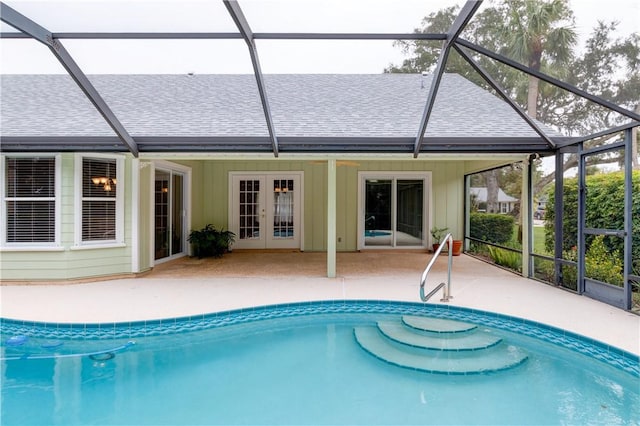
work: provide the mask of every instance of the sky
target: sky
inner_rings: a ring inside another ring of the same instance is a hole
[[[2,0],[52,32],[77,31],[148,31],[237,32],[221,0],[167,1],[139,0],[135,1],[113,0],[40,1]],[[423,17],[444,7],[465,2],[453,0],[238,0],[254,32],[411,32],[419,26]],[[160,41],[126,40],[62,40],[64,45],[86,74],[108,73],[253,73],[246,45],[242,40],[164,40]],[[391,63],[400,64],[405,56],[391,41],[296,41],[256,40],[263,73],[379,73]],[[582,44],[599,19],[619,21],[618,34],[623,36],[640,31],[640,0],[571,0],[570,4],[576,16],[576,28]],[[2,39],[0,43],[0,73],[65,73],[63,69],[46,47],[36,41]],[[2,31],[14,31],[7,25],[2,23]],[[482,7],[490,6],[491,2],[486,0]]]

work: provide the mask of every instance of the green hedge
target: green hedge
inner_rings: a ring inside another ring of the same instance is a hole
[[[470,236],[473,238],[493,243],[500,244],[507,243],[512,239],[514,226],[514,218],[509,215],[486,213],[470,213]]]
[[[615,229],[624,230],[624,172],[599,174],[586,177],[587,190],[585,219],[587,228]],[[578,220],[577,215],[578,193],[578,182],[576,177],[564,181],[563,251],[567,252],[577,245],[577,232]],[[633,241],[632,254],[634,271],[640,271],[640,171],[633,171],[632,176],[632,227]],[[545,221],[545,248],[553,254],[555,236],[554,231],[554,193],[553,188],[548,196],[550,201],[547,205]],[[624,242],[622,238],[604,238],[607,251],[624,253]],[[587,236],[587,248],[591,246],[594,236]]]

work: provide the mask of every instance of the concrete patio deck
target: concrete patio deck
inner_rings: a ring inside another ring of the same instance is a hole
[[[390,252],[338,253],[336,278],[326,278],[326,257],[325,253],[277,252],[233,252],[220,259],[202,259],[184,258],[158,265],[152,272],[142,277],[74,284],[0,285],[0,314],[3,318],[62,323],[110,323],[186,316],[254,306],[314,300],[366,299],[371,300],[419,301],[419,278],[432,254],[412,252]],[[533,280],[526,279],[468,256],[454,257],[452,277],[452,305],[502,313],[558,327],[587,336],[640,356],[640,316]],[[440,256],[425,286],[430,289],[446,278],[447,256]],[[431,300],[439,304],[440,293]]]

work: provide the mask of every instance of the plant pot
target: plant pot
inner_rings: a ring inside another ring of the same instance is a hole
[[[460,256],[462,252],[462,240],[453,240],[453,248],[452,255],[455,256]],[[434,254],[438,249],[440,245],[440,244],[436,243],[432,245],[433,250]],[[447,250],[443,250],[442,254],[443,253],[446,252],[449,248],[449,242],[447,242]]]
[[[453,244],[452,253],[453,256],[460,256],[462,252],[462,245],[463,241],[461,240],[453,240]]]

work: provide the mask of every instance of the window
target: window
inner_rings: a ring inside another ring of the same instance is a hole
[[[59,164],[57,156],[27,156],[21,155],[11,156],[7,155],[2,158],[4,171],[3,200],[3,245],[52,246],[58,244],[58,202],[59,190],[58,186],[59,178],[58,174]]]
[[[80,198],[79,203],[80,209],[79,218],[76,222],[76,239],[77,245],[88,245],[121,243],[123,231],[123,197],[122,180],[123,162],[121,158],[115,158],[111,156],[79,156],[76,163],[76,175],[79,180],[78,191]]]

